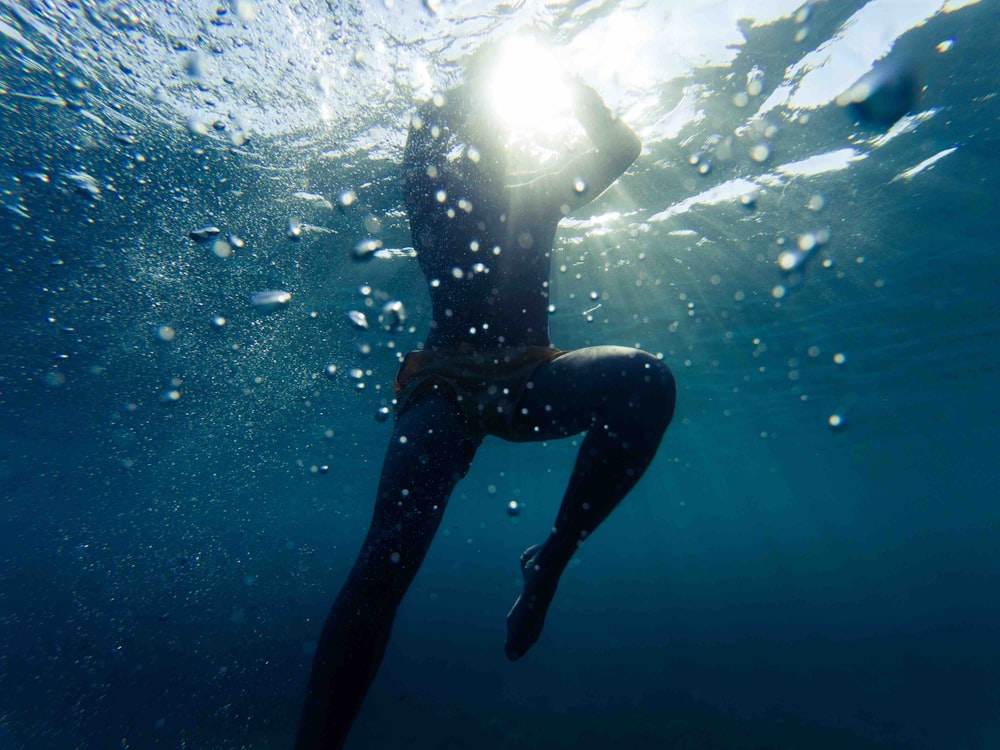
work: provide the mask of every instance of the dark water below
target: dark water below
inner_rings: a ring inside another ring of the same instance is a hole
[[[846,169],[765,185],[752,213],[731,199],[651,222],[651,217],[727,179],[760,177],[748,160],[719,161],[706,182],[685,161],[704,135],[733,128],[728,94],[707,98],[709,119],[655,144],[595,211],[630,214],[608,239],[570,224],[555,259],[553,339],[564,348],[595,343],[638,344],[671,363],[680,388],[678,413],[653,468],[568,570],[538,646],[516,665],[503,658],[504,616],[519,590],[518,553],[548,530],[576,452],[571,440],[534,446],[487,442],[453,499],[441,533],[401,610],[383,667],[356,726],[352,748],[1000,748],[1000,531],[998,439],[1000,170],[996,2],[986,1],[931,20],[901,37],[896,48],[924,53],[922,107],[937,113]],[[393,156],[329,150],[323,132],[259,136],[237,149],[187,131],[182,119],[135,108],[126,98],[101,127],[77,108],[12,98],[10,90],[83,97],[84,112],[115,101],[118,93],[68,84],[68,64],[19,18],[52,6],[1,4],[0,19],[34,42],[33,54],[3,36],[0,253],[0,750],[83,748],[288,748],[317,631],[362,539],[390,426],[373,417],[389,400],[397,352],[417,346],[429,316],[416,262],[400,258],[352,264],[349,251],[377,214],[387,248],[408,245]],[[772,140],[772,165],[866,142],[838,107],[829,104]],[[731,67],[699,72],[709,91],[725,92],[729,73],[757,62],[783,69],[790,19],[755,30]],[[406,303],[414,333],[352,330],[345,313],[365,306],[362,284]],[[776,242],[823,226],[831,233],[799,278],[781,274]],[[188,238],[188,231],[209,224],[246,239],[227,259]],[[833,30],[863,3],[816,3],[815,28]],[[264,315],[246,300],[262,289],[289,289],[294,297],[284,309]],[[295,201],[294,190],[335,198],[350,187],[359,199],[350,207]],[[909,179],[899,174],[953,146],[958,149]],[[581,315],[594,289],[606,294],[592,324]],[[290,215],[322,229],[286,237]],[[99,198],[72,173],[96,174]],[[370,370],[360,391],[348,370]],[[814,194],[825,198],[821,213],[805,209]],[[511,498],[523,506],[516,520],[504,512]],[[405,120],[382,123],[396,137]]]

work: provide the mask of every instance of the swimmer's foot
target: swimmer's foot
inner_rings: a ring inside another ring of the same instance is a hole
[[[535,562],[542,545],[534,545],[523,552],[520,559],[524,581],[524,590],[515,602],[507,617],[507,638],[505,648],[507,658],[513,661],[523,656],[538,639],[542,630],[547,610],[555,593],[557,581],[550,581],[543,571],[536,569]]]

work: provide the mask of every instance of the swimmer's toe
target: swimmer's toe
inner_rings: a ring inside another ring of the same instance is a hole
[[[520,563],[522,568],[522,572],[526,575],[530,563],[537,554],[543,545],[537,544],[529,547],[520,555]]]

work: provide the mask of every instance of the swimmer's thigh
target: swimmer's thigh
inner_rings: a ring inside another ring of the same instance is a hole
[[[571,351],[539,367],[532,376],[517,404],[515,418],[520,432],[530,440],[545,440],[580,433],[598,422],[617,421],[645,405],[655,409],[662,409],[660,394],[666,387],[673,388],[672,377],[664,364],[648,353],[632,348],[617,346],[594,346]]]

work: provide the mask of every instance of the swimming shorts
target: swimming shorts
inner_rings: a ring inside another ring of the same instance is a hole
[[[534,431],[528,423],[516,424],[515,410],[526,385],[539,366],[555,360],[567,352],[552,347],[527,346],[485,351],[465,351],[444,349],[411,351],[405,357],[395,379],[396,404],[395,411],[397,419],[419,396],[434,390],[450,395],[471,427],[479,431],[516,442],[531,440]]]

